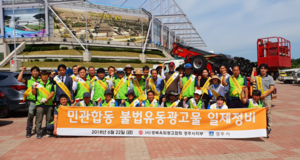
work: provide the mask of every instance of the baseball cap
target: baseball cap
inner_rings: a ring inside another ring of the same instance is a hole
[[[202,91],[200,90],[196,90],[194,94],[202,95]]]
[[[129,94],[133,94],[135,98],[136,96],[134,90],[130,89],[127,93],[126,96],[128,97]]]
[[[89,92],[85,92],[83,95],[83,98],[85,98],[89,97],[90,99],[91,96]]]
[[[174,67],[175,67],[174,61],[173,63],[172,61],[169,65],[169,66]]]
[[[118,67],[117,72],[124,72],[123,68],[119,68]]]
[[[98,68],[97,71],[97,73],[105,73],[105,69],[103,68]]]
[[[107,89],[104,94],[104,95],[111,94],[112,96],[112,93],[110,89]]]
[[[186,63],[188,64],[185,64],[184,68],[187,69],[192,69],[192,65],[190,63]]]

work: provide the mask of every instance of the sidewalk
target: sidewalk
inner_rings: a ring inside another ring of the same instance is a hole
[[[124,159],[128,160],[153,159],[159,160],[166,159],[174,160],[205,159],[216,159],[221,160],[226,159],[230,160],[235,159],[290,159],[300,160],[300,141],[299,137],[300,129],[300,84],[286,84],[276,81],[277,95],[278,99],[272,101],[273,105],[272,110],[272,131],[269,139],[264,138],[246,139],[206,139],[184,138],[134,138],[112,137],[71,137],[49,138],[45,136],[41,139],[37,139],[35,135],[30,138],[25,138],[25,132],[27,116],[27,111],[18,111],[14,113],[12,118],[0,119],[0,160],[15,159],[35,159],[44,160],[51,159],[60,160],[101,159],[111,159],[120,160]]]

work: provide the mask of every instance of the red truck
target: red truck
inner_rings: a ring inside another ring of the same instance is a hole
[[[269,68],[268,73],[270,75],[276,80],[279,75],[278,70],[284,68],[291,68],[291,45],[290,41],[285,39],[286,38],[278,37],[269,37],[265,38],[261,38],[257,40],[257,58],[258,66],[263,63],[268,64]]]

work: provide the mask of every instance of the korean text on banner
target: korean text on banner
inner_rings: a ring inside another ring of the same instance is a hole
[[[131,136],[154,137],[181,137],[204,138],[243,138],[266,137],[266,108],[250,109],[239,109],[217,110],[198,110],[178,108],[143,108],[99,107],[59,107],[58,123],[57,134],[63,136]]]

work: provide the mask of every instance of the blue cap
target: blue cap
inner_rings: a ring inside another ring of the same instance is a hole
[[[185,64],[184,69],[192,69],[192,65],[190,63],[186,63],[188,64]]]
[[[91,96],[89,92],[86,92],[83,94],[83,98],[88,98],[89,97],[90,99]]]
[[[118,67],[117,72],[124,72],[123,68],[119,68]]]

